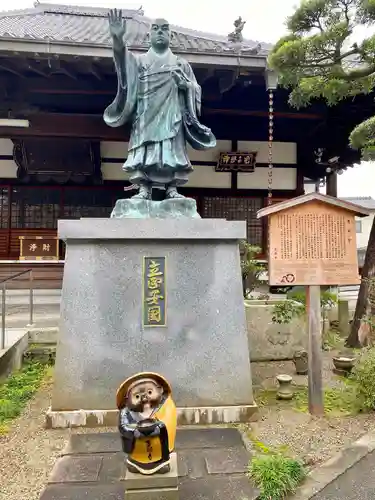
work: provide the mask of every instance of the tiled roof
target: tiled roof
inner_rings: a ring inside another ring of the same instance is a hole
[[[30,9],[6,12],[0,12],[0,38],[41,41],[60,43],[68,42],[78,44],[87,45],[110,46],[110,40],[107,17],[108,9],[59,5],[54,5],[43,3],[36,3],[34,7]],[[172,48],[178,49],[179,52],[231,53],[235,54],[239,49],[228,43],[227,37],[206,33],[171,25],[172,33]],[[149,45],[147,37],[151,20],[144,16],[142,9],[123,9],[123,15],[127,20],[127,37],[129,46],[135,48],[145,48]],[[246,40],[243,45],[243,55],[246,55],[246,50],[259,46],[255,52],[259,55],[265,57],[272,45],[260,43],[256,41]]]
[[[375,210],[375,201],[372,197],[368,196],[369,197],[343,197],[342,199],[345,201],[361,206],[370,210]]]

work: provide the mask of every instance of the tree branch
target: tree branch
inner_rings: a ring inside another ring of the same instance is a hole
[[[369,76],[374,73],[375,73],[375,63],[372,64],[372,65],[365,68],[351,70],[351,71],[347,72],[343,70],[343,74],[339,77],[347,81],[351,80],[355,80]]]

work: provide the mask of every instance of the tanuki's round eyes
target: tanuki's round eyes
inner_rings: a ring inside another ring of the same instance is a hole
[[[136,399],[140,399],[140,395],[138,393],[135,397]]]
[[[149,394],[151,396],[153,393],[152,389],[151,391],[150,389],[148,392],[148,396]]]

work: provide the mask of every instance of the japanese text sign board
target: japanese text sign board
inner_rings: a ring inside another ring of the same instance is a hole
[[[165,274],[166,268],[166,257],[144,257],[143,264],[143,271],[142,275],[143,281],[142,285],[143,291],[142,323],[144,327],[163,327],[167,326],[166,307],[166,278]]]
[[[269,282],[270,286],[319,285],[343,285],[358,284],[360,280],[358,268],[356,241],[355,216],[365,216],[370,213],[364,208],[335,198],[317,193],[312,193],[282,202],[260,210],[257,218],[268,216],[269,238]]]
[[[220,153],[219,160],[215,168],[215,171],[220,172],[254,172],[255,168],[257,153],[255,152],[223,152],[225,153]]]
[[[54,237],[30,236],[20,236],[20,255],[19,260],[44,260],[53,261],[59,260],[59,242],[58,238]]]

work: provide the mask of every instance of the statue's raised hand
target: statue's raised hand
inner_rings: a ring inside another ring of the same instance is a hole
[[[108,17],[109,23],[110,33],[113,39],[120,40],[122,41],[126,32],[126,20],[122,16],[122,10],[112,9],[109,12]]]

